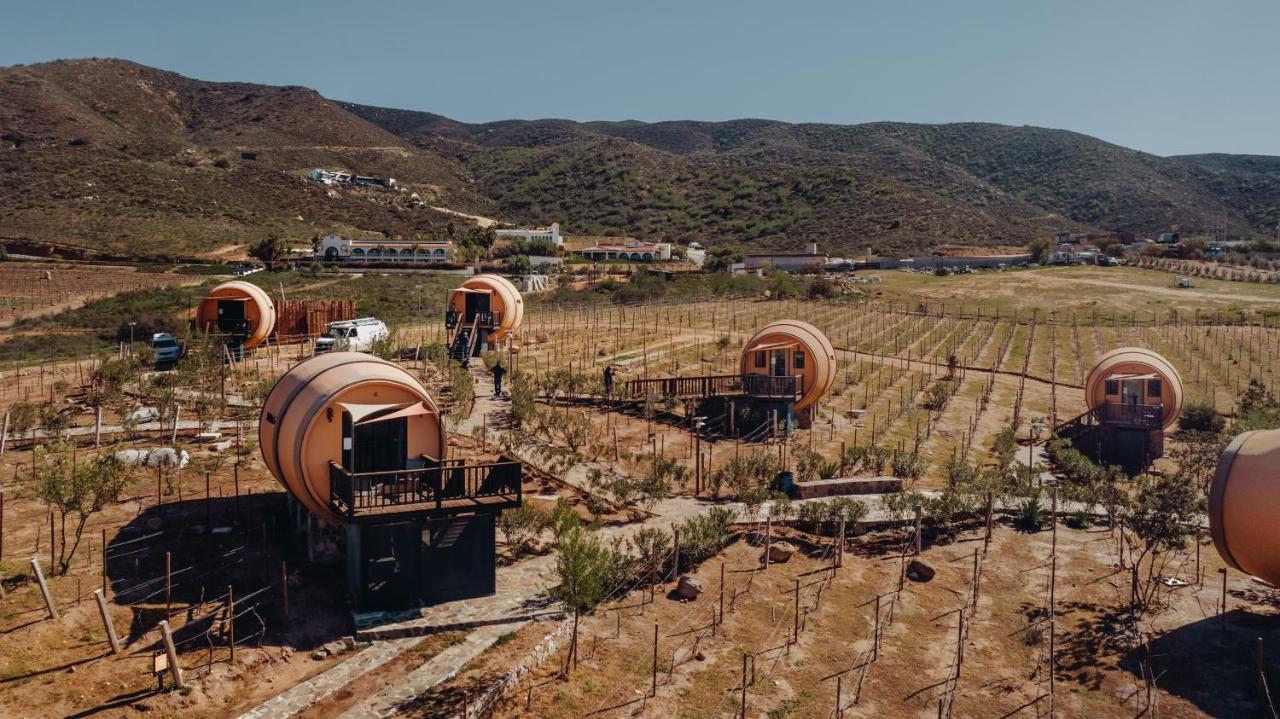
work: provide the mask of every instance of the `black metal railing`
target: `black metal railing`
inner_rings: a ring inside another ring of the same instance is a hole
[[[1152,429],[1161,427],[1163,423],[1163,404],[1105,403],[1095,409],[1099,423],[1107,425]]]
[[[774,376],[750,374],[742,375],[728,375],[698,376],[632,380],[623,384],[619,395],[624,398],[641,398],[653,395],[664,397],[689,398],[719,396],[745,396],[797,399],[801,393],[802,376]]]
[[[447,460],[423,468],[374,472],[352,473],[334,462],[329,463],[330,487],[330,503],[335,512],[352,520],[372,514],[383,515],[401,513],[462,511],[482,505],[490,509],[519,506],[522,500],[521,461],[503,457],[496,462],[469,464],[462,460]]]
[[[477,311],[469,313],[471,319],[464,319],[463,313],[448,308],[445,312],[445,328],[451,330],[461,324],[478,324],[481,328],[491,329],[501,324],[501,311]]]
[[[1152,405],[1125,403],[1105,403],[1055,426],[1055,434],[1064,438],[1074,440],[1097,427],[1105,426],[1147,429],[1157,429],[1163,426],[1163,404]]]
[[[218,325],[219,331],[223,333],[235,335],[246,335],[250,333],[250,322],[246,319],[218,319]]]

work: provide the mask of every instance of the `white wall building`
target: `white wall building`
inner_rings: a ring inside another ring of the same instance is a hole
[[[335,234],[329,234],[322,239],[316,253],[316,258],[328,261],[434,263],[454,262],[454,244],[450,241],[391,240],[387,239],[368,240],[351,239]]]
[[[583,257],[590,260],[615,260],[640,262],[669,261],[671,257],[671,243],[653,243],[630,239],[624,240],[620,239],[616,242],[600,241],[591,246],[580,251]]]
[[[556,223],[552,223],[549,227],[537,228],[497,229],[495,233],[497,237],[512,239],[517,238],[527,241],[544,241],[553,243],[557,247],[562,247],[564,242],[560,232],[560,226]]]

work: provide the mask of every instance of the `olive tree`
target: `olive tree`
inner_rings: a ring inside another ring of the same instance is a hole
[[[57,513],[60,525],[61,545],[58,555],[57,571],[62,575],[67,572],[80,543],[88,520],[110,504],[116,502],[132,477],[130,466],[110,458],[77,462],[70,445],[56,445],[48,449],[37,450],[39,460],[34,491],[37,498],[45,502]],[[68,548],[68,524],[70,520],[71,541]]]

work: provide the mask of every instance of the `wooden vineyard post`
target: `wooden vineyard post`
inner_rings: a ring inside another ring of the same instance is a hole
[[[1049,643],[1048,662],[1048,687],[1049,719],[1053,719],[1055,707],[1055,668],[1056,602],[1056,554],[1051,557],[1051,575],[1049,605],[1049,634],[1048,639]]]
[[[919,556],[922,552],[922,515],[923,507],[918,504],[913,506],[914,516],[914,555]]]
[[[56,557],[55,553],[56,537],[54,530],[54,517],[52,511],[48,512],[49,534],[49,552],[51,569],[56,570]]]
[[[235,617],[233,591],[232,586],[228,584],[227,591],[227,608],[226,610],[230,657],[229,662],[234,666],[235,656],[235,630],[234,621]]]
[[[843,565],[843,560],[846,537],[846,519],[842,516],[839,523],[838,535],[836,551],[836,568],[841,568]]]
[[[119,654],[121,650],[117,634],[110,617],[107,602],[101,589],[95,589],[93,593],[100,612],[100,614],[111,648],[113,654]]]
[[[656,620],[654,623],[651,675],[651,686],[650,697],[656,697],[656,687],[658,663],[658,653],[659,627]]]
[[[171,605],[171,552],[165,551],[165,591],[166,619],[172,618]]]
[[[102,544],[101,542],[101,589],[105,597],[107,590],[107,559],[106,555],[107,549],[107,531],[104,527],[101,531]]]
[[[989,546],[992,534],[993,522],[993,496],[992,492],[987,492],[986,497],[986,505],[985,507],[986,513],[983,548],[983,553],[985,554]]]
[[[680,539],[680,532],[679,527],[673,525],[673,545],[672,560],[673,562],[671,580],[676,581],[679,576]]]
[[[1219,571],[1222,577],[1221,590],[1220,613],[1220,625],[1225,629],[1227,625],[1227,589],[1228,571],[1226,567],[1222,567]]]
[[[873,645],[871,662],[878,660],[878,654],[881,634],[880,630],[881,622],[881,602],[882,596],[877,593],[875,601],[875,611]]]
[[[725,565],[723,560],[720,565],[720,576],[719,599],[719,622],[722,623],[724,615],[724,597],[725,575]]]
[[[57,610],[50,593],[47,583],[37,559],[33,558],[30,561],[40,590],[51,620],[59,617]]]
[[[281,578],[282,582],[281,587],[283,616],[287,627],[289,616],[288,585],[287,562],[281,561]]]
[[[771,509],[766,517],[764,545],[765,549],[764,554],[764,561],[763,566],[766,571],[769,567],[770,561],[771,539]]]
[[[836,719],[842,719],[843,715],[842,706],[842,682],[843,674],[837,676],[835,706],[835,715]]]
[[[175,645],[173,641],[171,629],[167,620],[162,620],[160,624],[170,671],[175,687],[179,689],[185,688],[181,669],[178,663],[178,658]]]
[[[739,715],[742,719],[746,719],[747,695],[748,684],[747,679],[747,672],[748,654],[744,651],[742,661],[742,682],[740,706],[740,711]]]
[[[794,579],[793,620],[793,631],[792,644],[798,643],[800,628],[800,610],[799,597],[800,581],[798,577]]]

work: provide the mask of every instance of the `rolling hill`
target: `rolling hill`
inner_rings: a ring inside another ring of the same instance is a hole
[[[641,122],[505,121],[469,125],[432,113],[333,102],[306,88],[204,82],[120,60],[77,60],[0,69],[0,234],[145,254],[217,252],[275,232],[300,241],[331,230],[368,230],[399,236],[440,234],[453,217],[430,209],[433,205],[525,223],[559,222],[572,234],[611,234],[794,250],[810,239],[835,252],[914,253],[936,244],[1011,245],[1063,230],[1196,231],[1218,220],[1239,236],[1270,235],[1280,220],[1280,158],[1220,155],[1158,157],[1069,131],[975,123],[936,125],[881,123],[850,125],[792,124],[766,120]],[[406,191],[325,187],[302,179],[311,166],[341,166],[363,174],[396,177]]]

